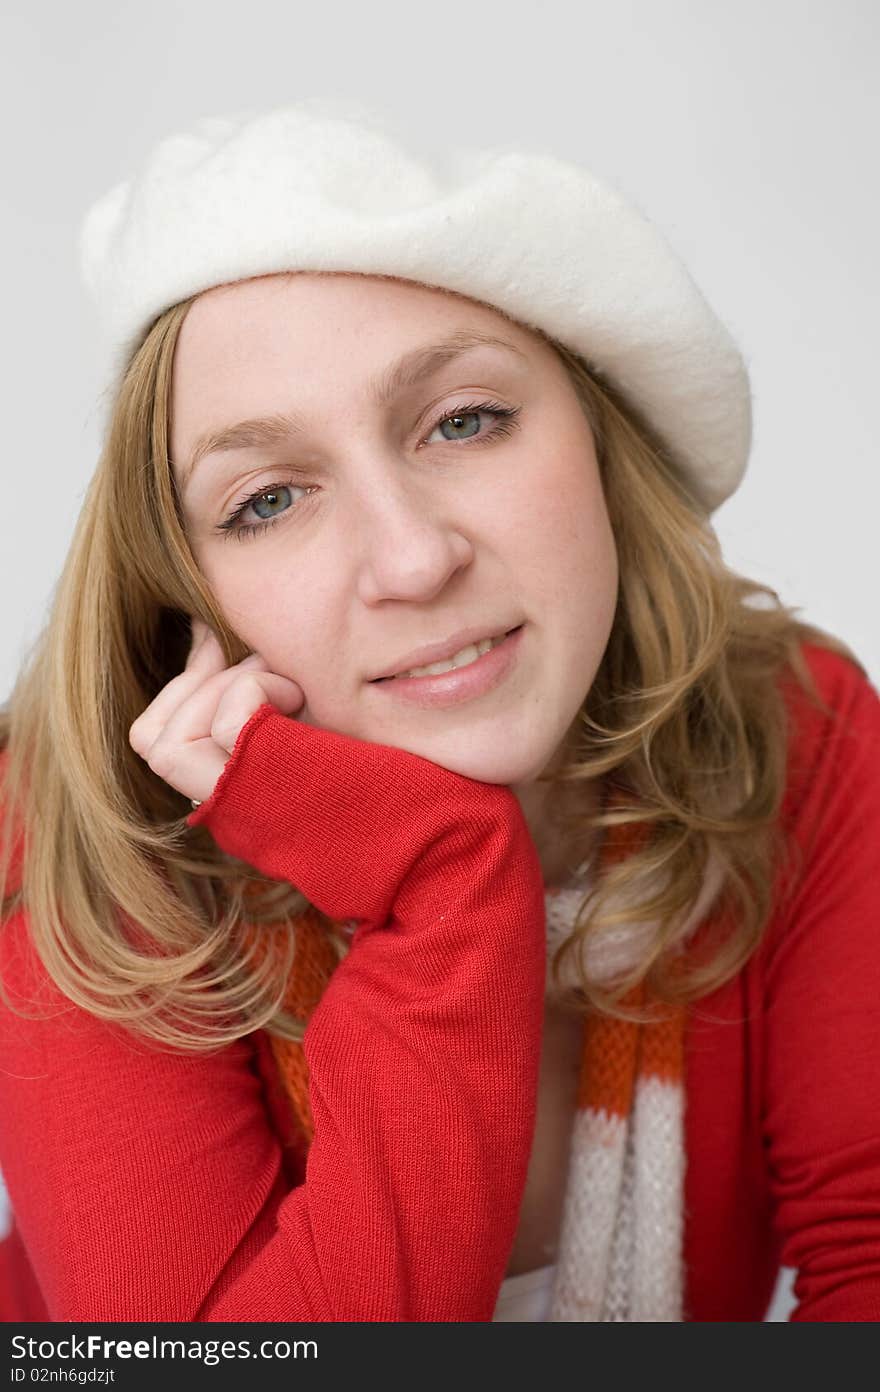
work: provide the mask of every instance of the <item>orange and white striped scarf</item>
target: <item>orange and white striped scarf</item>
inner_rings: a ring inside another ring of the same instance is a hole
[[[585,1016],[583,1053],[549,1320],[617,1322],[678,1321],[683,1319],[684,1040],[686,1010],[665,1006],[662,1019],[649,1024],[628,1022],[595,1013]],[[307,1020],[339,959],[317,916],[306,913],[298,926],[297,966],[285,997],[286,1006]],[[307,1068],[302,1045],[271,1038],[271,1047],[285,1092],[307,1143],[313,1135]],[[585,954],[593,979],[611,978],[642,949],[654,926],[643,921],[608,933]],[[552,950],[568,936],[590,887],[582,875],[567,887],[546,890],[549,988]],[[627,824],[602,841],[599,852],[599,870],[629,854],[644,830],[639,824]],[[719,886],[716,874],[709,874],[688,923],[690,930],[701,921]],[[650,1002],[644,984],[626,995],[623,1003],[641,1007]]]

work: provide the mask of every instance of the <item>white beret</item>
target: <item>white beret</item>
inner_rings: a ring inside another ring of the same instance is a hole
[[[157,144],[134,179],[115,185],[85,213],[79,239],[81,272],[95,305],[116,374],[122,370],[156,316],[173,304],[213,286],[283,270],[345,271],[389,275],[451,290],[496,307],[528,327],[537,327],[575,351],[637,407],[671,453],[699,502],[710,513],[736,489],[745,471],[751,440],[751,403],[747,370],[738,347],[662,234],[639,210],[581,166],[538,151],[456,148],[442,161],[418,161],[374,118],[342,114],[329,103],[306,102],[261,113],[207,118]]]

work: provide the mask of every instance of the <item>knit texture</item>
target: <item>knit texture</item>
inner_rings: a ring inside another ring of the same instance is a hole
[[[550,1320],[555,1321],[679,1321],[682,1317],[682,1193],[685,1163],[683,1135],[683,1072],[685,1009],[664,1006],[657,1022],[635,1023],[592,1012],[585,1019],[583,1053]],[[310,1017],[338,960],[325,927],[316,916],[305,914],[297,925],[297,956],[284,1004],[302,1018]],[[301,1044],[272,1037],[271,1048],[294,1117],[307,1143],[315,1131],[309,1099],[308,1070]],[[553,949],[572,931],[588,890],[584,866],[574,885],[547,889],[545,896],[548,942]],[[600,960],[606,977],[631,960],[650,925],[644,923],[614,931],[590,958],[594,970]],[[601,841],[598,859],[600,870],[627,857],[643,839],[644,826],[629,822]],[[719,880],[708,874],[690,928],[702,918]],[[652,1000],[643,983],[626,994],[623,1004],[644,1009]],[[623,804],[624,798],[612,792],[605,805]]]

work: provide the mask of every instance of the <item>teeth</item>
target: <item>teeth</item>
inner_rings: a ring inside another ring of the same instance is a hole
[[[466,647],[446,660],[398,674],[402,677],[415,677],[442,674],[468,665],[476,660],[502,641],[506,635],[502,634],[496,637],[484,639],[477,643]]]

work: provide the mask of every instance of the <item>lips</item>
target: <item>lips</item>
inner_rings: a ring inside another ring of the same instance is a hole
[[[519,669],[528,626],[524,623],[505,634],[500,641],[476,658],[442,672],[431,672],[416,676],[403,674],[375,681],[379,703],[392,702],[401,712],[408,707],[429,711],[440,711],[458,708],[485,698],[507,683]],[[479,650],[478,643],[471,646],[470,651]]]
[[[519,625],[512,627],[503,624],[493,627],[475,626],[462,630],[437,643],[425,645],[404,655],[383,671],[367,681],[378,682],[401,676],[416,669],[447,661],[463,650],[485,640],[505,637],[514,632]]]

